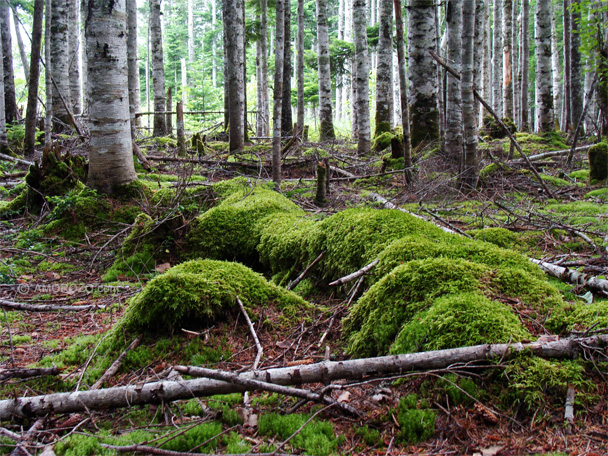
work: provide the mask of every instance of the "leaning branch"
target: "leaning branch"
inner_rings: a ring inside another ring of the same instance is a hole
[[[444,368],[458,364],[464,364],[505,357],[525,350],[532,354],[546,358],[571,358],[577,356],[583,349],[604,347],[608,342],[608,335],[598,335],[590,337],[526,343],[483,345],[426,352],[333,362],[326,362],[242,373],[238,378],[256,380],[281,385],[299,385],[307,383],[326,383],[340,379],[354,379],[358,380],[390,375],[399,375],[405,372]],[[10,399],[0,401],[0,421],[45,415],[51,413],[67,413],[126,407],[144,404],[167,402],[198,397],[239,392],[256,389],[250,386],[236,385],[229,382],[202,378],[181,381],[163,381],[87,391],[70,392]],[[175,370],[194,376],[202,374],[201,368],[177,366]]]
[[[346,276],[340,278],[334,281],[329,284],[331,286],[342,285],[346,283],[350,282],[368,273],[374,266],[378,264],[379,260],[376,259],[359,270],[352,273]]]
[[[55,367],[50,368],[14,368],[0,369],[0,381],[2,381],[13,378],[27,378],[44,376],[55,375],[59,375],[59,368]]]
[[[106,306],[88,305],[71,305],[67,306],[63,305],[57,306],[58,305],[45,304],[41,305],[22,303],[0,299],[0,308],[4,308],[12,310],[24,311],[41,312],[64,311],[75,311],[97,309],[102,309]]]

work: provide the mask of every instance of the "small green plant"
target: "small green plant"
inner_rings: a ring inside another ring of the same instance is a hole
[[[435,431],[436,416],[435,412],[429,409],[425,401],[418,401],[418,397],[414,392],[405,397],[401,398],[397,411],[398,419],[401,430],[396,438],[406,444],[415,444],[430,439],[433,435]]]
[[[361,437],[363,441],[366,445],[374,447],[381,443],[380,436],[380,431],[376,429],[371,428],[366,425],[355,428],[355,434],[360,437]]]

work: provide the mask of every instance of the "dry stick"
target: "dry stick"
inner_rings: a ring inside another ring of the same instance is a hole
[[[342,411],[352,415],[358,416],[360,414],[354,409],[347,405],[339,403],[329,397],[308,390],[289,387],[275,384],[264,381],[251,379],[235,373],[199,367],[196,371],[196,375],[202,376],[211,379],[223,381],[253,389],[257,389],[300,398],[315,402],[321,402],[340,408]],[[179,371],[179,366],[174,367]]]
[[[96,382],[92,385],[90,389],[93,390],[98,389],[102,386],[104,382],[110,378],[118,371],[122,364],[129,351],[135,349],[141,342],[143,336],[139,335],[131,343],[118,357],[112,364]]]
[[[589,91],[587,94],[585,103],[582,114],[578,120],[578,122],[573,139],[572,147],[567,157],[566,165],[570,166],[573,158],[575,149],[582,126],[584,118],[586,117],[592,95],[595,90],[595,87],[597,83],[597,71],[594,76],[593,82]]]
[[[10,358],[12,367],[15,368],[14,355],[14,346],[13,344],[11,330],[10,325],[6,311],[4,307],[2,307],[5,321],[7,326],[9,339],[10,351],[11,349],[11,354]]]
[[[279,444],[275,450],[272,454],[274,455],[290,441],[302,431],[315,417],[324,411],[332,407],[332,405],[328,405],[314,413],[311,417],[296,430],[293,434],[280,444]]]
[[[26,452],[24,453],[29,454],[26,449],[27,442],[31,440],[36,432],[43,426],[45,419],[44,417],[37,419],[27,432],[21,437],[19,442],[14,449],[10,454],[10,456],[21,456],[21,452]]]
[[[55,367],[49,368],[13,368],[7,369],[0,369],[0,381],[2,381],[13,378],[25,378],[55,375],[59,375],[59,368]]]
[[[457,227],[453,226],[452,224],[445,220],[441,217],[428,209],[422,206],[421,210],[422,210],[430,215],[437,220],[451,228],[454,231],[470,239],[472,238],[472,237],[462,230]]]
[[[554,196],[540,176],[518,143],[513,135],[487,102],[483,99],[476,89],[473,89],[474,95],[484,107],[494,118],[508,136],[512,144],[518,151],[545,191],[552,199]],[[433,51],[429,51],[430,55],[453,76],[458,80],[460,80],[460,74],[453,69],[437,54]]]
[[[291,290],[295,288],[297,285],[308,273],[324,256],[326,252],[324,251],[313,260],[313,262],[292,282],[290,282],[286,288],[287,290]]]
[[[18,163],[23,164],[28,166],[32,166],[34,163],[29,161],[18,158],[13,157],[5,154],[0,154],[0,159],[1,159]]]
[[[96,252],[91,261],[89,266],[92,267],[96,260],[98,256],[105,248],[108,245],[118,237],[124,233],[132,229],[133,227],[134,226],[130,225],[129,226],[120,231],[113,236]]]
[[[267,387],[269,382],[275,385],[298,385],[306,383],[326,383],[340,379],[361,379],[411,371],[443,368],[458,363],[470,363],[508,356],[525,350],[534,355],[546,358],[577,357],[582,350],[605,347],[608,342],[608,335],[596,335],[591,337],[527,343],[481,345],[426,352],[311,364],[249,372],[238,375],[239,379],[263,379],[262,386]],[[178,382],[164,381],[87,391],[70,392],[0,400],[0,421],[44,415],[51,413],[65,413],[125,407],[151,403],[158,403],[211,395],[241,392],[259,388],[223,381],[197,378]],[[178,372],[191,375],[201,375],[209,372],[201,368],[184,366],[174,366]]]
[[[567,396],[565,404],[564,419],[571,425],[574,419],[574,402],[576,391],[572,387],[568,387],[567,392]]]
[[[568,155],[573,149],[564,149],[566,150],[551,151],[533,155],[528,156],[529,161],[538,161],[547,158],[555,157],[559,156]],[[582,152],[587,150],[593,146],[589,145],[581,146],[574,149],[574,152]],[[509,164],[520,164],[525,163],[525,159],[516,159],[506,163]]]
[[[182,452],[162,449],[139,444],[124,446],[119,446],[100,443],[101,446],[121,453],[136,452],[164,456],[217,456],[217,453],[202,453]],[[294,456],[290,454],[266,453],[249,453],[254,456]],[[222,456],[241,456],[243,455],[228,454]]]
[[[132,149],[133,153],[139,160],[143,167],[146,171],[151,171],[151,166],[149,162],[146,157],[145,157],[136,143],[135,140],[132,140]]]
[[[359,270],[352,273],[346,276],[340,278],[332,282],[328,285],[331,286],[342,285],[363,276],[371,270],[374,266],[378,264],[379,260],[376,259]]]
[[[236,299],[239,306],[248,326],[254,340],[257,349],[257,353],[252,368],[253,370],[257,370],[261,357],[263,353],[263,348],[260,342],[254,327],[242,302],[237,295]],[[244,392],[243,401],[246,406],[249,402],[249,396],[248,392]]]
[[[64,311],[75,311],[95,309],[102,309],[106,306],[90,305],[81,305],[61,306],[57,306],[48,304],[42,305],[29,304],[16,302],[0,299],[0,307],[6,309],[24,311],[41,312]]]

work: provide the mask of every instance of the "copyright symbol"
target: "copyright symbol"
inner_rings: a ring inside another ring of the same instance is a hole
[[[29,291],[29,285],[27,284],[20,284],[17,290],[19,294],[27,294]]]

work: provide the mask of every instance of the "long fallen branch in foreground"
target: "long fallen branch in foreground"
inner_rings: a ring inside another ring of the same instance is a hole
[[[528,160],[531,162],[542,160],[546,158],[550,158],[560,156],[566,156],[570,153],[572,149],[564,149],[566,150],[550,151],[546,152],[532,155],[528,156]],[[507,164],[526,164],[526,161],[522,158],[510,160]],[[586,151],[593,146],[589,145],[584,146],[576,147],[575,152],[581,152]]]
[[[399,374],[410,371],[435,369],[505,357],[525,350],[534,355],[546,358],[574,358],[585,348],[602,348],[608,343],[608,334],[589,337],[527,343],[483,345],[435,351],[333,362],[327,361],[320,363],[242,373],[237,377],[281,385],[299,385],[307,383],[327,383],[340,379],[362,379]],[[205,378],[198,378],[184,381],[166,381],[86,391],[60,393],[4,400],[0,401],[0,421],[37,416],[53,413],[66,413],[126,407],[143,404],[167,402],[198,397],[248,391],[256,388]],[[196,367],[176,366],[176,371],[195,376],[203,372]]]
[[[70,305],[34,304],[21,303],[17,302],[0,299],[0,308],[22,311],[44,312],[61,311],[75,311],[97,309],[102,309],[106,306],[90,305]]]
[[[42,376],[57,375],[59,374],[59,368],[55,367],[50,368],[14,368],[0,369],[0,381],[14,378],[18,378],[22,379],[27,378]]]

